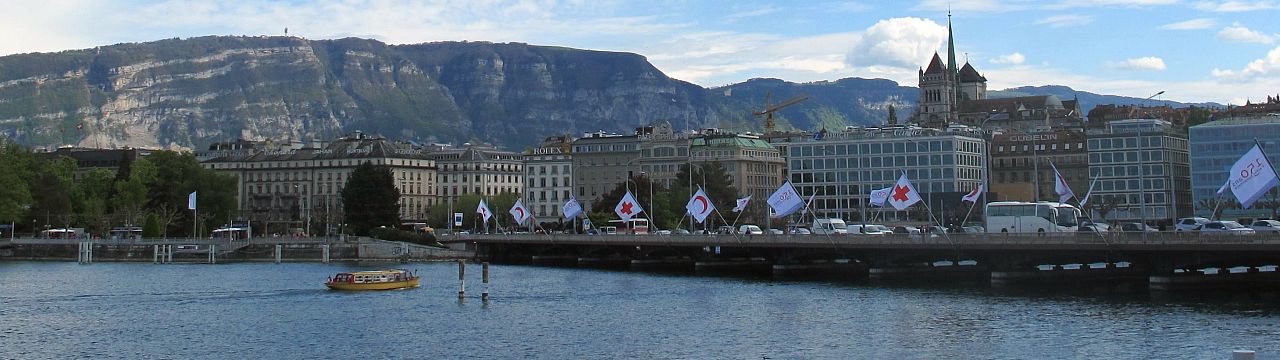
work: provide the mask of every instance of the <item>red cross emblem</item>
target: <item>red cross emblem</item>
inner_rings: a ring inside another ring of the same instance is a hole
[[[621,208],[621,211],[625,214],[631,214],[633,209],[632,210],[633,205],[629,202],[624,202]]]
[[[910,191],[909,187],[903,186],[895,186],[894,191],[892,198],[895,201],[908,201],[909,197],[908,195]]]

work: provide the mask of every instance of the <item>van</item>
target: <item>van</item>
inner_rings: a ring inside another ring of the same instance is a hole
[[[812,233],[816,235],[827,234],[847,234],[847,225],[842,219],[834,218],[824,218],[822,219],[815,219],[810,228]]]
[[[849,224],[846,229],[848,234],[863,235],[885,235],[891,233],[891,231],[887,231],[883,229],[883,225],[869,224],[864,225],[862,224]]]

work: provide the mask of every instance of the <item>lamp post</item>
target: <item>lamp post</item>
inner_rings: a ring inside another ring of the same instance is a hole
[[[649,225],[651,229],[656,228],[656,221],[653,217],[653,211],[655,211],[654,201],[653,182],[654,182],[652,178],[647,177],[646,172],[642,171],[641,176],[645,178],[649,183],[649,187],[650,207],[646,211],[649,215],[650,223]]]

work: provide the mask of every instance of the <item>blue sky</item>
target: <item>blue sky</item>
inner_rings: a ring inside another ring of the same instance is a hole
[[[950,6],[960,62],[967,58],[988,79],[990,89],[1029,85],[1066,85],[1082,91],[1142,97],[1166,90],[1160,99],[1241,103],[1280,93],[1280,21],[1280,0],[1215,1],[1185,0],[1084,0],[1050,1],[992,0],[855,1],[642,1],[580,0],[374,1],[352,0],[322,1],[128,1],[54,0],[35,3],[0,0],[0,29],[6,34],[0,54],[59,51],[110,44],[207,35],[281,35],[288,26],[290,35],[319,39],[358,36],[399,44],[454,40],[514,42],[640,53],[672,77],[707,86],[731,84],[759,76],[799,82],[833,80],[847,77],[886,78],[914,87],[918,70],[936,50],[945,53],[947,10]]]

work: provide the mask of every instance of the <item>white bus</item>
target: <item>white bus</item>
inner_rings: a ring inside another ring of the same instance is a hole
[[[1073,232],[1077,230],[1081,213],[1079,209],[1072,205],[1049,202],[1032,203],[1028,202],[992,202],[987,204],[985,208],[986,220],[986,231],[990,233],[1036,233],[1059,232]]]
[[[649,234],[649,223],[648,219],[638,218],[634,218],[629,221],[625,222],[622,220],[609,220],[609,226],[615,227],[618,234]]]

